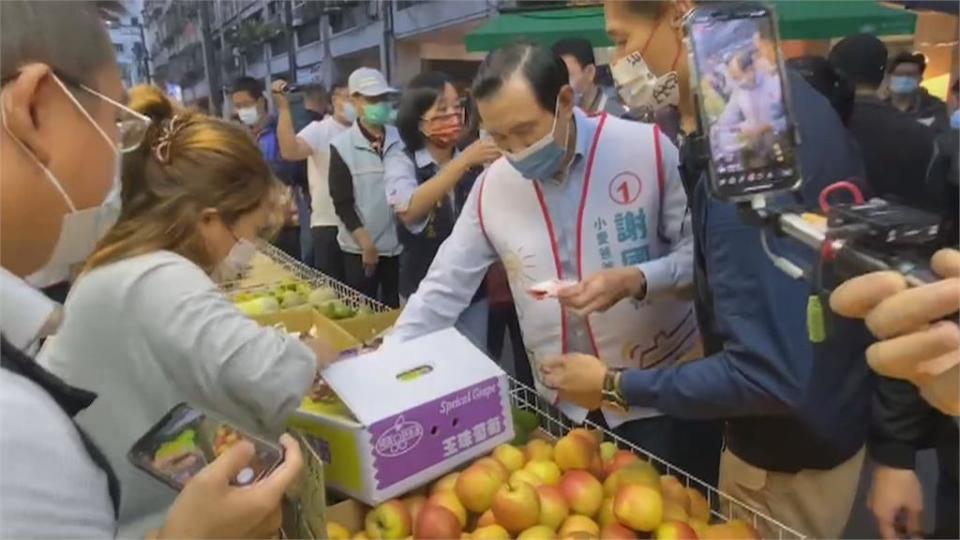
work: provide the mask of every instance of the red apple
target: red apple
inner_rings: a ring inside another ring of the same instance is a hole
[[[595,516],[599,510],[603,500],[603,488],[600,482],[586,471],[572,470],[564,474],[560,484],[560,489],[571,510],[575,514],[591,517]]]
[[[707,523],[710,519],[710,507],[708,502],[701,492],[694,488],[688,487],[686,490],[689,501],[689,515],[691,519],[697,519]]]
[[[542,525],[538,525],[522,531],[517,538],[517,540],[552,540],[556,538],[555,530],[549,527]]]
[[[562,475],[562,471],[556,463],[552,461],[535,460],[528,461],[523,470],[531,473],[541,479],[544,484],[551,485],[555,485],[559,484]]]
[[[615,522],[602,528],[600,532],[600,538],[604,540],[636,540],[637,536],[633,531],[618,522]]]
[[[671,501],[678,505],[683,509],[685,513],[689,513],[689,497],[686,489],[682,482],[674,476],[670,475],[664,475],[660,477],[661,491],[664,501]]]
[[[698,540],[698,536],[694,530],[687,523],[678,521],[666,521],[657,527],[654,533],[654,539],[659,540]]]
[[[498,461],[502,465],[511,473],[521,469],[526,461],[523,450],[508,444],[502,444],[495,448],[491,456]]]
[[[540,503],[540,512],[539,523],[551,528],[555,531],[559,528],[569,515],[569,507],[560,489],[554,486],[541,486],[536,488]]]
[[[496,524],[496,520],[491,510],[488,509],[480,515],[477,521],[477,527],[481,528]]]
[[[502,526],[495,524],[491,524],[489,525],[477,528],[471,537],[478,540],[510,540],[510,535]]]
[[[488,467],[497,474],[500,479],[501,483],[505,483],[509,480],[510,473],[506,467],[497,460],[491,457],[485,457],[476,461],[472,466]]]
[[[636,531],[651,532],[663,521],[663,501],[659,491],[647,485],[641,484],[634,484],[620,487],[614,499],[614,514],[621,523]]]
[[[462,532],[459,520],[455,514],[445,507],[433,504],[426,504],[420,512],[414,531],[414,537],[418,539],[428,539],[447,540],[460,538]]]
[[[483,513],[491,507],[496,492],[504,482],[492,467],[474,464],[464,470],[456,480],[455,493],[466,509],[476,513]]]
[[[369,512],[365,519],[365,529],[367,536],[374,540],[385,539],[402,539],[410,534],[412,522],[409,511],[404,503],[399,500],[393,499],[379,505]]]
[[[554,448],[554,459],[559,468],[564,471],[575,470],[584,470],[589,469],[593,460],[594,456],[599,456],[597,447],[591,444],[592,439],[585,435],[575,435],[571,433],[558,440]]]
[[[533,487],[525,483],[519,483],[515,486],[503,485],[497,492],[492,505],[492,510],[497,523],[514,535],[538,524],[540,513],[540,504],[538,495]]]
[[[600,533],[600,529],[596,522],[585,516],[575,515],[571,515],[563,523],[558,533],[561,538],[572,537],[579,535],[586,535],[587,538],[598,538]]]
[[[445,490],[453,490],[460,473],[459,472],[455,472],[446,475],[438,480],[432,487],[430,492],[431,494]]]
[[[449,490],[442,491],[433,495],[427,500],[427,504],[435,504],[446,508],[456,515],[461,526],[461,528],[465,528],[467,523],[467,511],[454,492]]]
[[[640,461],[639,457],[631,452],[626,450],[617,450],[605,465],[605,472],[607,476],[630,464]]]
[[[614,523],[618,523],[613,511],[613,507],[614,497],[608,497],[603,500],[597,517],[597,521],[601,528]]]
[[[537,460],[546,461],[551,461],[553,458],[553,446],[546,441],[539,439],[533,439],[526,444],[525,451],[525,457],[528,462]]]
[[[416,523],[419,512],[427,501],[426,497],[419,495],[413,495],[402,499],[409,512],[411,517],[411,523]]]

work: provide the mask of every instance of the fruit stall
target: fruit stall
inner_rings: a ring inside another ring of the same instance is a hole
[[[324,337],[350,358],[326,368],[323,380],[290,420],[289,425],[312,456],[310,489],[328,492],[292,498],[292,510],[285,514],[285,531],[315,538],[352,539],[483,539],[622,538],[694,539],[761,538],[794,539],[803,535],[752,509],[590,421],[575,426],[534,390],[511,378],[456,330],[448,329],[403,343],[378,347],[370,341],[390,328],[398,313],[297,262],[268,245],[246,279],[225,288],[238,305],[253,301],[263,304],[244,312],[262,324]]]

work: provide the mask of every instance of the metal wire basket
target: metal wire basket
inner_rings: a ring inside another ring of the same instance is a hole
[[[536,414],[540,421],[540,429],[553,438],[561,437],[577,426],[600,431],[604,439],[615,443],[619,448],[626,449],[644,457],[657,467],[662,473],[676,476],[685,486],[697,488],[706,494],[712,515],[717,518],[726,521],[737,517],[741,519],[747,516],[755,528],[762,522],[777,533],[774,537],[779,540],[796,539],[803,539],[805,536],[776,520],[757,511],[662,459],[588,420],[582,425],[576,425],[546,400],[535,390],[510,377],[510,393],[513,406]]]
[[[765,515],[662,459],[588,420],[582,426],[576,425],[545,399],[535,390],[510,377],[510,391],[512,406],[534,412],[540,420],[540,429],[553,438],[560,438],[575,427],[585,427],[599,431],[605,440],[612,441],[619,447],[644,457],[658,468],[662,473],[675,476],[687,487],[697,488],[706,494],[713,516],[724,521],[738,517],[742,519],[747,515],[755,528],[763,522],[776,532],[776,540],[804,539],[805,536],[771,517]],[[285,269],[296,279],[315,287],[325,286],[332,288],[343,301],[354,308],[365,306],[377,313],[391,310],[387,306],[296,260],[274,246],[268,244],[259,247],[262,253]],[[248,287],[229,291],[234,293],[252,289]],[[263,284],[252,288],[274,285]]]
[[[316,270],[291,257],[278,248],[268,243],[264,243],[258,246],[259,251],[290,274],[292,278],[305,283],[313,288],[328,287],[334,291],[339,299],[353,309],[365,307],[376,313],[390,311],[389,307]],[[254,285],[243,285],[241,281],[229,282],[221,286],[231,296],[246,292],[253,292],[281,284],[283,280],[267,283],[261,283]]]

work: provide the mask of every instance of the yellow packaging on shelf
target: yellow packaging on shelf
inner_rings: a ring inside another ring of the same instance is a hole
[[[334,321],[337,325],[358,340],[362,342],[367,342],[375,338],[392,326],[396,321],[400,314],[400,310],[392,310],[378,313],[359,314],[353,317]]]
[[[263,326],[276,326],[281,325],[289,332],[298,332],[306,335],[312,328],[316,328],[316,336],[321,339],[325,339],[335,350],[342,351],[360,346],[361,342],[332,321],[323,316],[308,306],[304,306],[260,315],[250,317]]]

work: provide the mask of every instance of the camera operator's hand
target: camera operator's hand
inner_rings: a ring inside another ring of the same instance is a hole
[[[900,538],[921,538],[923,534],[922,522],[923,500],[921,484],[915,472],[910,469],[901,469],[878,465],[874,469],[873,480],[868,498],[868,506],[875,518],[880,536],[885,540],[896,540]]]
[[[289,435],[284,434],[279,440],[284,449],[284,462],[268,476],[250,486],[237,487],[229,483],[240,471],[249,465],[256,451],[251,443],[242,441],[230,447],[226,452],[191,479],[172,505],[163,528],[147,538],[167,539],[196,538],[275,538],[281,523],[281,509],[280,504],[285,492],[298,478],[303,465],[302,455],[298,443]]]
[[[903,276],[894,272],[880,272],[858,277],[843,284],[834,291],[831,297],[831,306],[834,311],[848,317],[863,318],[871,332],[881,340],[867,349],[867,359],[872,369],[884,376],[908,380],[915,384],[928,402],[946,414],[960,415],[960,328],[955,320],[941,320],[960,310],[960,253],[956,250],[940,250],[931,259],[932,270],[945,279],[920,287],[908,288]]]

